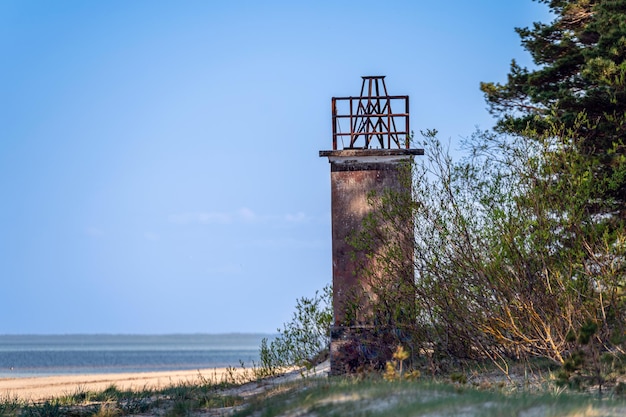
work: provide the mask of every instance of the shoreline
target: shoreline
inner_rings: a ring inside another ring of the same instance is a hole
[[[17,377],[0,377],[0,400],[16,398],[27,401],[41,401],[65,395],[69,395],[84,391],[100,391],[104,390],[112,385],[121,390],[160,389],[183,383],[197,383],[204,379],[217,383],[229,381],[234,377],[244,378],[247,370],[235,368],[209,368],[205,369],[168,371],[90,374],[73,374],[49,376]]]

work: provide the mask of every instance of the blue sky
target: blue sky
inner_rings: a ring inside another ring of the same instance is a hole
[[[330,97],[358,95],[362,75],[385,75],[389,94],[410,95],[412,130],[435,129],[454,146],[477,127],[488,128],[493,124],[478,86],[480,81],[504,81],[512,57],[526,65],[530,63],[513,28],[549,18],[545,7],[529,0],[367,1],[56,1],[3,0],[0,4],[0,274],[0,333],[113,333],[272,332],[290,318],[296,298],[311,295],[331,280],[330,201],[329,164],[317,151],[331,148]]]

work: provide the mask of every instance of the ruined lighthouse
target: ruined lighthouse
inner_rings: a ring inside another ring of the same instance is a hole
[[[376,206],[374,199],[390,192],[411,198],[411,184],[407,179],[414,156],[423,154],[423,149],[410,149],[409,96],[388,95],[384,76],[363,76],[360,96],[332,97],[332,150],[319,151],[320,157],[327,157],[330,164],[331,192],[333,315],[330,352],[331,374],[355,372],[359,367],[380,364],[389,359],[390,351],[396,346],[385,346],[388,336],[400,332],[396,323],[390,326],[389,321],[377,316],[376,303],[379,297],[378,288],[389,284],[389,288],[401,288],[403,283],[413,283],[413,229],[411,220],[402,231],[387,227],[376,248],[358,248],[352,241]],[[392,274],[384,272],[371,251],[383,252],[386,244],[399,247],[401,267]],[[405,291],[397,297],[411,299],[411,294]],[[372,281],[371,276],[376,276],[385,281]]]

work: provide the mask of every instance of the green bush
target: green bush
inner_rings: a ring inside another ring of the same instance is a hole
[[[321,292],[317,291],[312,298],[303,297],[296,301],[296,309],[290,322],[284,324],[283,328],[278,330],[278,335],[274,340],[263,339],[260,348],[260,366],[257,372],[259,377],[275,375],[286,368],[294,366],[312,368],[324,358],[324,354],[328,352],[330,340],[330,328],[332,321],[332,286],[326,285]]]
[[[610,186],[592,174],[600,168],[598,161],[571,151],[572,136],[581,128],[594,129],[581,113],[576,129],[566,129],[556,122],[541,136],[529,130],[524,136],[510,137],[490,132],[477,132],[467,143],[468,158],[455,162],[433,132],[426,132],[422,144],[428,154],[411,174],[414,198],[410,201],[384,194],[372,200],[376,207],[354,242],[379,249],[369,255],[375,258],[376,270],[360,278],[375,277],[376,281],[363,282],[376,290],[374,312],[412,312],[415,334],[408,346],[417,356],[427,357],[431,369],[444,369],[447,362],[466,359],[491,360],[506,374],[509,360],[547,358],[563,367],[562,377],[571,386],[599,386],[614,381],[617,361],[599,360],[604,356],[614,357],[625,350],[626,296],[626,221],[617,215],[597,216],[589,210],[589,204],[602,205],[603,201],[592,200],[599,190]],[[409,213],[415,236],[413,261],[415,270],[414,299],[402,306],[403,290],[378,283],[394,282],[404,274],[404,253],[396,248],[383,229],[397,213]]]

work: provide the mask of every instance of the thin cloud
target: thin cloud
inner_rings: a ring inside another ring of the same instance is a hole
[[[241,219],[247,222],[252,222],[257,221],[261,218],[258,217],[255,212],[248,208],[244,207],[240,209],[239,209],[237,213]]]
[[[303,212],[299,212],[295,214],[286,214],[284,218],[286,222],[293,223],[300,223],[305,222],[309,220],[308,216]]]
[[[240,243],[239,247],[273,248],[287,248],[310,249],[319,249],[327,246],[327,242],[317,239],[309,240],[290,238],[273,238],[275,239],[252,240]]]
[[[260,215],[253,210],[247,207],[242,207],[233,211],[207,211],[187,212],[168,215],[169,222],[182,225],[195,224],[209,225],[210,224],[227,224],[240,222],[249,223],[283,223],[294,224],[307,222],[312,219],[302,211],[295,213],[290,213],[283,215]]]
[[[172,223],[185,225],[188,224],[224,224],[232,222],[233,217],[230,213],[224,212],[188,212],[184,213],[174,214],[168,216],[168,220]]]

